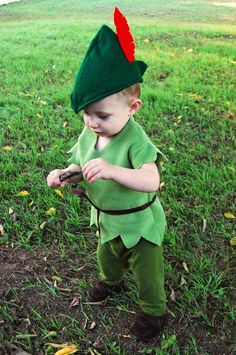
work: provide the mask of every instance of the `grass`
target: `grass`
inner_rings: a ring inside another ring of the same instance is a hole
[[[0,7],[1,26],[0,91],[0,197],[1,253],[3,262],[1,268],[3,282],[0,287],[1,301],[2,352],[8,354],[20,348],[31,354],[52,354],[56,351],[49,343],[75,342],[80,346],[80,353],[134,354],[138,353],[151,354],[233,354],[233,325],[235,321],[234,298],[235,268],[235,252],[230,243],[233,233],[233,219],[224,218],[224,212],[234,213],[235,153],[233,149],[235,142],[235,27],[233,23],[236,13],[234,8],[213,5],[213,1],[144,1],[136,1],[136,5],[127,0],[120,2],[120,7],[127,15],[137,44],[137,57],[145,60],[149,66],[143,87],[143,107],[136,117],[156,144],[169,159],[162,172],[163,187],[160,196],[164,209],[171,211],[168,217],[168,227],[164,243],[165,253],[166,287],[168,299],[168,323],[162,336],[148,344],[137,343],[129,335],[129,326],[134,318],[136,295],[131,276],[127,275],[127,293],[111,298],[106,308],[94,307],[86,303],[86,290],[91,280],[96,278],[96,238],[89,228],[89,206],[70,194],[68,188],[63,191],[64,199],[47,187],[45,178],[50,170],[66,165],[67,151],[75,142],[82,127],[81,119],[75,116],[69,106],[69,98],[76,70],[90,40],[103,22],[112,25],[112,10],[117,1],[53,1],[33,0]],[[21,190],[27,190],[30,194],[25,197],[16,196]],[[56,215],[44,215],[52,207],[56,208]],[[77,296],[78,305],[70,306]],[[97,324],[94,329],[89,329],[93,321]]]

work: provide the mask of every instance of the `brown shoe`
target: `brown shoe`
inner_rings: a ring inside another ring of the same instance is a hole
[[[87,291],[87,298],[92,302],[101,302],[107,299],[107,297],[111,295],[114,291],[115,292],[117,293],[122,291],[122,286],[121,284],[115,285],[109,285],[101,281],[97,281],[94,286],[90,287]]]
[[[134,324],[131,328],[131,333],[136,336],[137,340],[144,341],[146,341],[156,336],[163,330],[164,324],[164,316],[153,316],[146,314],[142,312],[138,315]]]

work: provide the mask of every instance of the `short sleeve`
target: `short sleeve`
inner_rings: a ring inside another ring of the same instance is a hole
[[[66,161],[71,164],[75,164],[80,165],[79,148],[79,141],[66,153],[71,154],[71,157]]]
[[[162,152],[161,152],[150,140],[145,142],[133,145],[130,150],[130,154],[129,158],[133,167],[133,168],[137,169],[141,167],[143,164],[148,163],[155,162],[159,168],[160,166],[160,161],[164,162],[168,160]]]

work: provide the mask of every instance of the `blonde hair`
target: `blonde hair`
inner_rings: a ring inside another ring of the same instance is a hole
[[[139,99],[141,95],[141,87],[140,83],[136,83],[136,84],[130,86],[126,88],[119,92],[121,95],[126,97],[129,101],[133,99]]]

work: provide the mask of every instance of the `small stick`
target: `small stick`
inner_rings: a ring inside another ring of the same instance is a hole
[[[63,182],[68,179],[74,176],[81,175],[82,178],[82,172],[80,171],[70,171],[70,170],[66,172],[59,176],[60,181]]]

